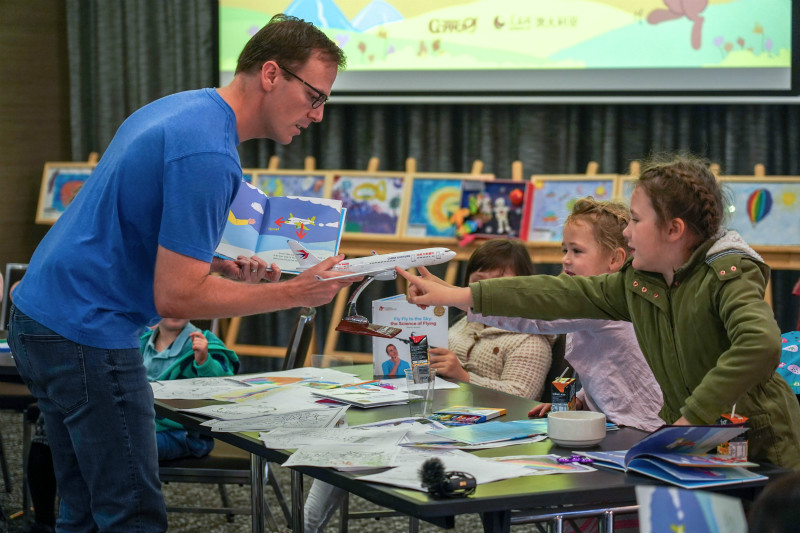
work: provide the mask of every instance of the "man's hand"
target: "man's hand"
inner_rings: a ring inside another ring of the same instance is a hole
[[[192,346],[195,361],[198,366],[202,366],[208,359],[208,341],[201,331],[195,331],[189,334],[192,341]]]
[[[445,348],[432,348],[429,350],[430,358],[430,367],[436,370],[437,375],[466,382],[470,381],[469,375],[464,369],[455,353]]]
[[[247,283],[258,283],[264,279],[271,282],[279,281],[281,273],[280,269],[276,264],[268,265],[264,260],[257,256],[253,256],[249,258],[242,256],[238,256],[236,260],[227,260],[216,257],[212,259],[211,271],[219,273],[228,278]]]
[[[316,265],[306,270],[292,280],[285,282],[297,296],[297,306],[314,307],[329,303],[343,287],[349,287],[353,283],[362,281],[364,276],[335,279],[342,274],[329,270],[344,258],[344,254],[333,257],[327,258]],[[323,278],[335,278],[330,280],[322,281],[315,279],[317,275]]]
[[[407,295],[407,301],[420,306],[437,305],[442,305],[455,306],[463,309],[468,308],[472,305],[472,296],[469,288],[464,288],[454,287],[444,282],[440,283],[431,279],[426,279],[424,274],[415,276],[398,267],[395,267],[396,272],[402,277],[406,279],[409,283]],[[435,278],[428,272],[426,268],[427,276]]]

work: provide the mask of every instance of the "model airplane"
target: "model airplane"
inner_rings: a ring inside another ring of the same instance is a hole
[[[344,275],[325,278],[317,276],[318,281],[326,281],[354,277],[370,276],[378,280],[392,280],[396,278],[395,266],[405,269],[422,266],[434,265],[444,263],[454,258],[456,253],[446,248],[440,247],[429,248],[386,254],[379,254],[342,261],[332,267],[331,271],[342,272]],[[294,253],[300,265],[298,270],[303,271],[317,264],[321,261],[298,242],[293,240],[288,240],[289,246]]]

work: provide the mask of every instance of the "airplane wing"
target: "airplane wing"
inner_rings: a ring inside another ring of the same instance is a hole
[[[374,276],[378,274],[392,272],[394,273],[396,278],[396,272],[394,272],[394,267],[390,268],[382,268],[376,269],[355,273],[347,273],[337,276],[324,278],[318,275],[315,276],[318,281],[328,281],[358,277]]]

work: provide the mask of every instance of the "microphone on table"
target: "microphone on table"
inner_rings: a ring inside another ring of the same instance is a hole
[[[419,471],[420,477],[422,484],[432,496],[436,498],[469,496],[475,492],[476,484],[475,478],[470,474],[464,472],[454,471],[445,471],[444,465],[439,458],[432,458],[425,461]]]

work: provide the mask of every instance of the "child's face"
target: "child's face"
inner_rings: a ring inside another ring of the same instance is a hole
[[[631,221],[622,233],[629,245],[633,259],[632,265],[635,269],[661,273],[663,265],[664,247],[666,240],[664,230],[659,227],[657,216],[650,199],[646,192],[639,187],[633,190],[631,201]]]
[[[186,325],[189,321],[189,319],[166,318],[162,318],[158,325],[160,329],[177,332],[180,332]]]
[[[468,283],[474,283],[482,280],[505,277],[511,277],[515,276],[515,272],[510,268],[506,268],[504,269],[499,269],[479,271],[474,272],[469,276]]]
[[[605,249],[596,241],[591,225],[586,221],[578,219],[571,222],[564,226],[562,248],[562,267],[564,272],[570,275],[593,276],[611,272],[610,262],[611,252]]]

